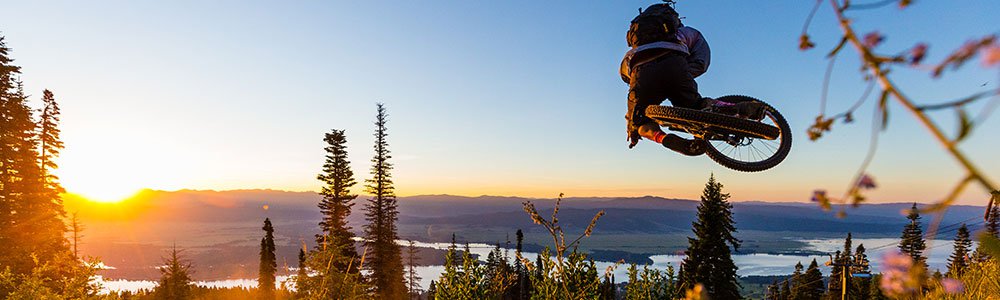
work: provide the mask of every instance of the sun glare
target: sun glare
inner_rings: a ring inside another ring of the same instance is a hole
[[[68,191],[78,195],[90,201],[104,203],[115,203],[123,201],[136,195],[140,190],[95,190],[93,191]]]

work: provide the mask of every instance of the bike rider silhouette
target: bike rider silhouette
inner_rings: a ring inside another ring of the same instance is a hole
[[[763,106],[756,103],[742,103],[734,104],[703,97],[699,94],[695,78],[706,72],[710,63],[710,49],[702,34],[695,29],[683,25],[678,14],[672,6],[672,0],[651,5],[632,20],[626,38],[630,50],[626,54],[621,62],[620,75],[629,86],[627,110],[626,114],[629,148],[635,147],[641,137],[657,142],[670,149],[688,156],[697,156],[705,153],[706,147],[704,141],[686,139],[674,134],[666,134],[657,123],[645,115],[645,108],[650,105],[658,105],[668,98],[673,106],[699,110],[707,110],[759,120],[763,112]]]

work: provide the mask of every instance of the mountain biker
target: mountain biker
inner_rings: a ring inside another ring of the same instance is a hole
[[[633,148],[642,137],[657,142],[670,149],[688,156],[695,156],[703,154],[707,145],[701,140],[686,139],[676,135],[663,132],[657,123],[645,115],[645,108],[650,105],[658,105],[668,98],[673,106],[692,109],[713,111],[750,117],[759,119],[762,107],[757,104],[745,103],[733,104],[702,97],[698,92],[697,85],[694,79],[707,71],[710,61],[710,48],[700,32],[695,29],[682,24],[678,13],[667,3],[652,4],[632,20],[627,35],[627,43],[631,48],[622,60],[620,71],[623,81],[629,84],[628,104],[626,114],[629,148]]]

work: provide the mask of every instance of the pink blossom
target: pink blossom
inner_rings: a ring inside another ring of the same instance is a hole
[[[822,201],[826,199],[826,190],[815,190],[811,199],[812,202],[824,202]]]
[[[910,56],[911,56],[910,60],[910,64],[913,65],[919,64],[923,60],[927,53],[928,45],[924,43],[919,43],[911,49]]]
[[[874,31],[865,35],[863,39],[863,43],[866,47],[871,48],[873,48],[879,45],[885,38],[878,31]]]
[[[908,255],[895,251],[891,251],[883,255],[882,276],[880,284],[882,291],[889,295],[899,295],[911,293],[920,288],[920,286],[918,278],[914,278],[912,270],[914,263],[912,258]]]
[[[874,179],[869,175],[868,174],[864,174],[859,180],[857,183],[857,187],[860,189],[872,189],[876,188],[876,185]]]
[[[945,278],[941,280],[942,286],[947,293],[952,294],[959,294],[964,292],[964,286],[962,282],[956,279],[950,278]]]

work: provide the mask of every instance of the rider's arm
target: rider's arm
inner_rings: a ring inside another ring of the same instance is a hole
[[[684,26],[679,28],[678,38],[687,46],[690,54],[687,58],[689,71],[693,77],[698,77],[707,71],[710,63],[710,49],[702,34],[694,28]]]
[[[620,67],[619,71],[622,79],[626,84],[630,84],[630,69],[629,65],[633,52],[628,52],[623,58]]]

